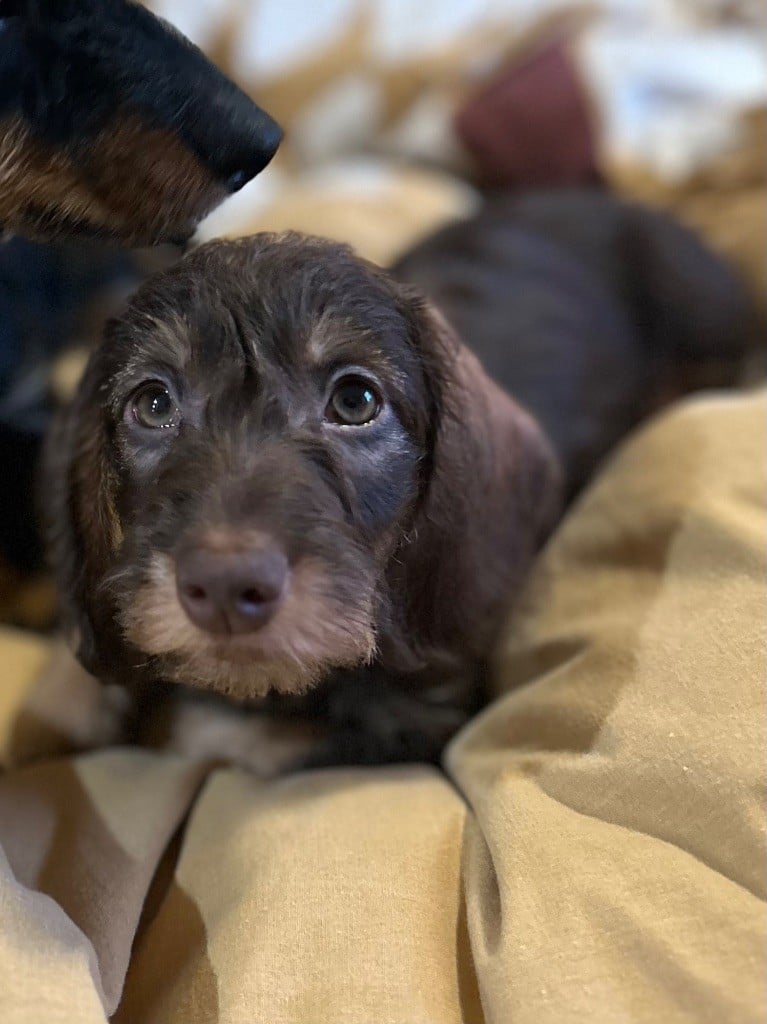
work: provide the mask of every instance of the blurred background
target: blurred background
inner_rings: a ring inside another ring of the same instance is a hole
[[[148,7],[177,26],[282,125],[287,136],[272,166],[201,224],[199,239],[292,228],[349,241],[362,255],[386,265],[436,227],[475,211],[489,194],[538,187],[591,186],[663,207],[693,228],[740,271],[763,310],[766,303],[767,190],[765,184],[767,81],[763,0],[606,0],[588,5],[548,0],[149,0]],[[52,589],[45,572],[34,510],[34,479],[41,440],[57,404],[72,393],[92,340],[144,275],[180,256],[172,250],[125,253],[91,244],[44,246],[13,240],[0,247],[0,516],[0,621],[46,630],[56,618]]]

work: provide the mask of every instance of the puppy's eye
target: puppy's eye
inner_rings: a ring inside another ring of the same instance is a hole
[[[150,429],[166,429],[178,426],[180,415],[166,386],[160,382],[151,382],[141,387],[132,398],[129,406],[133,419],[141,426]]]
[[[350,376],[342,379],[336,384],[326,411],[326,418],[333,423],[350,426],[361,426],[370,423],[378,416],[382,406],[382,400],[376,388],[363,378]]]

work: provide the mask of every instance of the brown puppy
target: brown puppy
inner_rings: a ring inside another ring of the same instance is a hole
[[[307,763],[437,759],[444,743],[478,703],[484,664],[497,630],[559,508],[558,467],[536,423],[486,376],[477,361],[419,296],[338,244],[291,235],[262,235],[236,243],[212,243],[145,284],[92,357],[75,403],[52,438],[52,488],[48,511],[54,561],[69,626],[78,633],[80,658],[101,679],[142,686],[151,697],[168,680],[244,699],[262,698],[270,712],[321,718],[326,738]]]

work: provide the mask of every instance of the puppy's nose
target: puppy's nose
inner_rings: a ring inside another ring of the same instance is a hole
[[[242,634],[257,630],[270,620],[277,610],[284,592],[289,572],[287,558],[281,551],[273,549],[254,551],[220,551],[199,547],[181,553],[176,560],[176,576],[179,599],[189,619],[200,628],[213,634]]]

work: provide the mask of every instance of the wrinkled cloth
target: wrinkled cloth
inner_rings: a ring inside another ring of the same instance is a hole
[[[6,632],[2,638],[4,684],[0,695],[0,937],[0,1019],[6,1024],[87,1024],[111,1018],[119,1024],[372,1024],[560,1024],[564,1022],[757,1024],[767,1012],[765,881],[765,528],[767,391],[699,397],[672,410],[628,441],[575,506],[543,554],[497,654],[495,700],[451,743],[444,773],[420,766],[306,773],[267,783],[243,771],[169,754],[108,746],[112,720],[106,693],[46,644]]]

